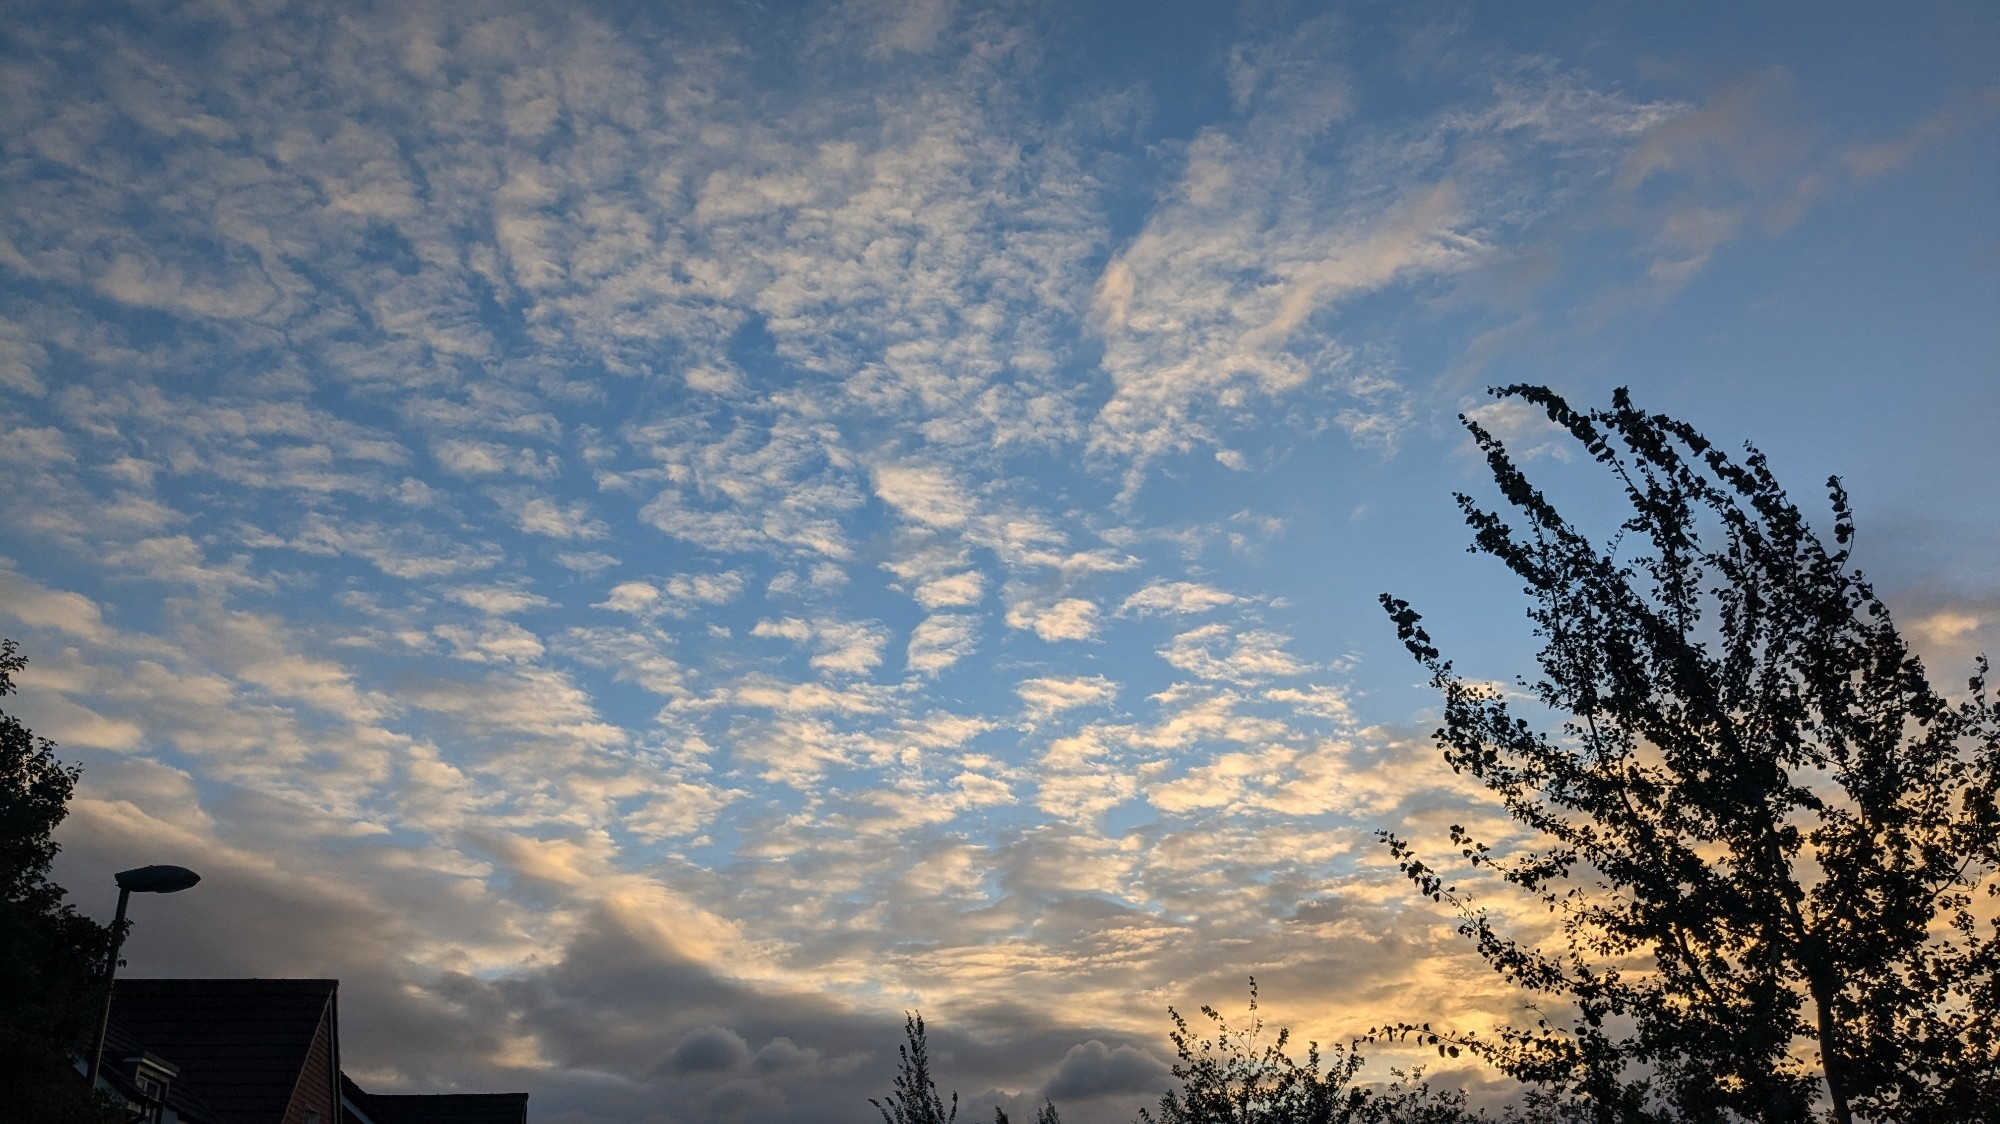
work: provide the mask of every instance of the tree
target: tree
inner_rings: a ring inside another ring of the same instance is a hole
[[[102,966],[111,946],[109,929],[79,914],[64,902],[64,890],[46,878],[58,848],[51,835],[64,816],[80,770],[56,760],[53,743],[32,733],[12,716],[0,711],[0,1087],[21,1118],[48,1122],[106,1120],[106,1110],[86,1088],[73,1063],[92,1044],[102,1000]],[[13,640],[0,640],[0,697],[14,692],[13,675],[26,665]]]
[[[1172,1071],[1181,1086],[1163,1095],[1158,1118],[1142,1109],[1139,1124],[1458,1124],[1471,1121],[1462,1093],[1432,1089],[1421,1082],[1421,1075],[1397,1075],[1397,1082],[1380,1091],[1353,1083],[1365,1061],[1352,1047],[1337,1047],[1324,1056],[1317,1043],[1310,1043],[1303,1064],[1286,1053],[1290,1031],[1281,1028],[1273,1039],[1259,1044],[1264,1028],[1259,1014],[1257,984],[1250,980],[1249,1027],[1234,1027],[1210,1006],[1200,1008],[1214,1026],[1213,1037],[1196,1041],[1185,1018],[1169,1007],[1178,1059]]]
[[[893,1091],[885,1101],[869,1100],[882,1114],[885,1124],[952,1124],[956,1116],[959,1096],[953,1092],[948,1114],[930,1074],[925,1027],[921,1014],[906,1014],[906,1045],[899,1046],[899,1068],[893,1083]]]
[[[958,1095],[953,1092],[949,1111],[945,1108],[930,1073],[925,1023],[920,1014],[906,1014],[906,1044],[899,1047],[899,1068],[894,1083],[894,1090],[886,1102],[870,1100],[882,1115],[886,1124],[951,1124],[957,1113]],[[1037,1112],[1034,1124],[1062,1124],[1053,1103],[1045,1101],[1044,1106]],[[1005,1110],[995,1107],[996,1124],[1010,1124]]]
[[[2000,716],[1986,695],[1984,657],[1957,702],[1936,692],[1863,575],[1850,567],[1854,517],[1838,478],[1830,479],[1831,547],[1787,498],[1754,446],[1736,460],[1680,421],[1638,411],[1621,388],[1609,410],[1577,411],[1545,387],[1514,386],[1493,393],[1538,407],[1613,476],[1632,514],[1601,544],[1562,516],[1487,429],[1462,417],[1519,526],[1459,495],[1477,552],[1496,556],[1524,581],[1541,650],[1522,718],[1504,691],[1456,675],[1405,600],[1381,596],[1402,640],[1444,696],[1436,742],[1447,763],[1479,780],[1536,842],[1504,856],[1459,825],[1449,832],[1461,859],[1524,895],[1561,921],[1559,950],[1501,932],[1502,922],[1390,832],[1380,834],[1418,890],[1459,909],[1462,931],[1501,976],[1574,1010],[1485,1036],[1399,1024],[1387,1036],[1464,1047],[1513,1076],[1586,1101],[1594,1118],[1890,1119],[1979,1119],[2000,1096],[1999,922],[1992,917],[2000,858]]]
[[[1044,1105],[1036,1113],[1034,1124],[1061,1124],[1059,1116],[1051,1101],[1045,1100]],[[1010,1124],[1010,1120],[1004,1110],[996,1107],[995,1112],[996,1116],[995,1124]]]

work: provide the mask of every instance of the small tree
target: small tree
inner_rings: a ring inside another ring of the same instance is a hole
[[[1494,392],[1535,405],[1617,479],[1632,516],[1601,546],[1558,513],[1490,432],[1463,418],[1519,526],[1458,495],[1478,551],[1496,556],[1527,584],[1542,677],[1521,685],[1539,707],[1567,717],[1551,731],[1518,716],[1500,690],[1458,677],[1405,601],[1382,595],[1400,637],[1445,697],[1437,743],[1448,764],[1479,779],[1541,845],[1502,857],[1461,826],[1450,830],[1462,860],[1495,873],[1561,919],[1564,947],[1553,951],[1513,938],[1395,834],[1380,833],[1420,892],[1458,907],[1463,932],[1503,977],[1573,1007],[1576,1017],[1480,1035],[1401,1025],[1387,1034],[1465,1047],[1511,1075],[1587,1101],[1597,1120],[1660,1114],[1696,1119],[1806,1120],[1822,1104],[1834,1119],[1977,1119],[2000,1100],[1999,923],[1988,917],[2000,858],[2000,727],[1979,660],[1966,698],[1954,703],[1937,693],[1863,576],[1849,567],[1854,518],[1838,479],[1829,480],[1834,546],[1824,544],[1751,447],[1739,462],[1675,419],[1638,412],[1622,388],[1608,410],[1580,413],[1546,388],[1518,386]]]
[[[869,1100],[882,1115],[885,1124],[951,1124],[955,1120],[959,1097],[954,1091],[948,1113],[940,1097],[930,1073],[925,1027],[921,1014],[906,1014],[906,1045],[899,1046],[899,1069],[893,1081],[893,1091],[885,1101]]]
[[[0,1094],[10,1106],[9,1119],[82,1122],[110,1119],[109,1110],[88,1091],[72,1063],[92,1044],[102,1000],[101,971],[110,947],[110,932],[64,903],[64,890],[46,878],[58,848],[51,835],[63,818],[80,770],[57,760],[52,742],[34,735],[15,718],[0,711]],[[14,692],[13,675],[26,665],[13,640],[0,640],[0,697]]]
[[[1233,1028],[1224,1016],[1204,1004],[1200,1012],[1214,1024],[1214,1037],[1196,1040],[1186,1019],[1169,1007],[1178,1058],[1171,1072],[1181,1085],[1162,1096],[1158,1118],[1141,1109],[1139,1124],[1459,1124],[1470,1120],[1462,1093],[1431,1089],[1422,1083],[1420,1074],[1403,1076],[1385,1090],[1372,1089],[1353,1083],[1365,1060],[1352,1048],[1337,1047],[1323,1056],[1318,1043],[1310,1043],[1303,1064],[1286,1053],[1290,1030],[1280,1029],[1272,1039],[1260,1043],[1265,1028],[1258,1012],[1258,990],[1254,978],[1250,981],[1249,1026]]]

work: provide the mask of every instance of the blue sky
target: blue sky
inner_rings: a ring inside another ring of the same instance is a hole
[[[340,976],[348,1068],[370,1089],[530,1088],[540,1121],[863,1119],[886,1085],[902,1010],[920,1005],[978,1113],[1055,1096],[1075,1121],[1122,1120],[1163,1086],[1165,1006],[1233,1005],[1255,972],[1274,1018],[1331,1040],[1388,1016],[1500,1019],[1519,1009],[1370,844],[1376,826],[1423,833],[1482,811],[1427,746],[1432,703],[1373,600],[1385,588],[1416,601],[1468,673],[1510,677],[1532,652],[1513,582],[1467,554],[1450,493],[1480,484],[1455,415],[1477,413],[1588,513],[1604,494],[1535,421],[1482,389],[1527,380],[1600,405],[1618,384],[1724,442],[1757,441],[1803,502],[1839,472],[1856,496],[1865,568],[1946,681],[1994,644],[2000,601],[1989,477],[2000,265],[2000,21],[1986,5],[1312,4],[322,5],[11,5],[0,34],[0,625],[32,659],[17,709],[85,767],[58,872],[83,907],[103,912],[111,870],[169,860],[204,872],[198,892],[143,903],[129,971],[167,975]]]

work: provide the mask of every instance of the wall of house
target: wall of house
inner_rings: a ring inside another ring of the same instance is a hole
[[[333,1080],[332,1006],[331,1002],[323,1014],[282,1124],[314,1124],[316,1114],[317,1124],[338,1124],[338,1092]]]

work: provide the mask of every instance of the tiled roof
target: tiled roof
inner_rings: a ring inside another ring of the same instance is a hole
[[[132,1079],[126,1061],[149,1051],[119,1024],[108,1024],[103,1057],[103,1077],[119,1094],[137,1102],[143,1096]],[[179,1118],[192,1124],[212,1124],[215,1116],[184,1081],[175,1080],[169,1083],[166,1103]]]
[[[218,1124],[267,1124],[282,1119],[337,985],[335,980],[197,979],[119,979],[115,984],[111,1020],[133,1041],[180,1067],[175,1086],[186,1085]]]

